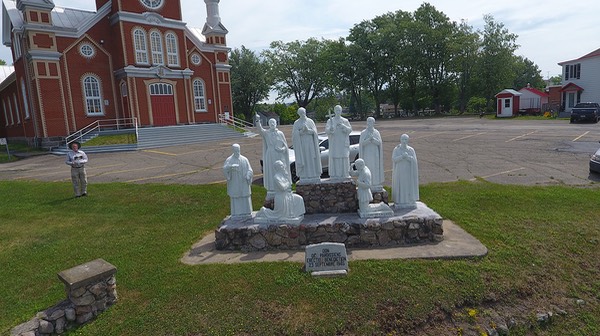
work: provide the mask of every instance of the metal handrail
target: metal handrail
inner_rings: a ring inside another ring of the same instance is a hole
[[[124,129],[135,128],[136,139],[138,135],[138,127],[137,118],[133,117],[131,118],[112,119],[98,120],[71,134],[65,138],[65,142],[67,147],[73,142],[79,140],[84,136],[93,132],[99,132],[105,129]]]
[[[219,114],[219,123],[222,124],[232,126],[234,129],[239,128],[249,132],[248,128],[253,128],[255,125],[243,119],[237,118],[235,116],[228,114]]]

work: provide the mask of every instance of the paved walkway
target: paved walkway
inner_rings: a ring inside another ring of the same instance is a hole
[[[478,257],[486,256],[488,250],[477,239],[450,221],[445,220],[443,224],[444,240],[438,243],[414,246],[403,246],[367,249],[361,248],[349,248],[347,252],[349,261],[373,259],[448,259]],[[257,252],[249,252],[219,251],[215,249],[215,239],[214,234],[209,234],[193,245],[191,249],[181,258],[181,262],[191,265],[218,263],[267,262],[281,261],[304,262],[305,255],[304,250],[296,250]]]

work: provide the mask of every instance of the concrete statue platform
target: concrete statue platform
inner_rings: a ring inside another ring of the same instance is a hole
[[[391,216],[372,218],[362,218],[356,213],[328,213],[305,215],[303,220],[299,224],[279,223],[255,223],[254,214],[245,218],[233,217],[226,217],[215,232],[215,247],[220,250],[236,250],[247,251],[303,249],[306,245],[328,242],[344,243],[346,247],[380,247],[384,246],[426,244],[443,240],[442,217],[423,203],[418,201],[415,208],[396,209]]]
[[[443,220],[444,241],[422,245],[406,246],[391,246],[375,248],[348,248],[348,257],[349,261],[387,259],[451,259],[484,257],[488,252],[487,248],[477,239],[449,220]],[[286,261],[303,263],[305,259],[304,250],[253,251],[253,252],[228,251],[216,250],[214,233],[210,233],[199,241],[180,259],[183,264],[194,265],[218,263],[230,264],[248,262],[269,262]]]

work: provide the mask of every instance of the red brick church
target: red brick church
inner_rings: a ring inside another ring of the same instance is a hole
[[[220,0],[205,0],[207,18],[203,28],[190,28],[182,20],[182,9],[179,0],[96,0],[96,11],[90,11],[56,7],[52,0],[3,0],[2,13],[2,43],[12,49],[13,65],[0,70],[0,136],[42,146],[60,140],[98,120],[123,121],[136,120],[140,126],[159,126],[217,122],[219,114],[232,113],[232,104],[226,35],[229,31],[221,24],[218,5]]]

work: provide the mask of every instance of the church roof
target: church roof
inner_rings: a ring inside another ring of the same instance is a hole
[[[14,74],[15,68],[14,70],[14,66],[2,65],[0,65],[0,89],[2,89],[7,86],[12,82],[13,82],[15,77],[13,75],[11,80],[9,77]]]
[[[102,9],[97,12],[63,7],[58,6],[54,6],[51,12],[53,27],[57,34],[62,34],[77,36],[81,35],[101,18],[105,13],[98,14],[103,11]],[[4,9],[10,20],[12,25],[16,29],[21,29],[25,24],[22,13],[17,7],[16,0],[3,0]]]
[[[0,83],[6,79],[8,77],[15,71],[14,66],[2,65],[0,65]]]
[[[202,29],[201,28],[193,27],[187,27],[187,30],[190,34],[192,39],[196,39],[197,41],[195,42],[201,42],[195,44],[201,45],[201,44],[206,42],[206,38],[205,37],[202,33]]]

